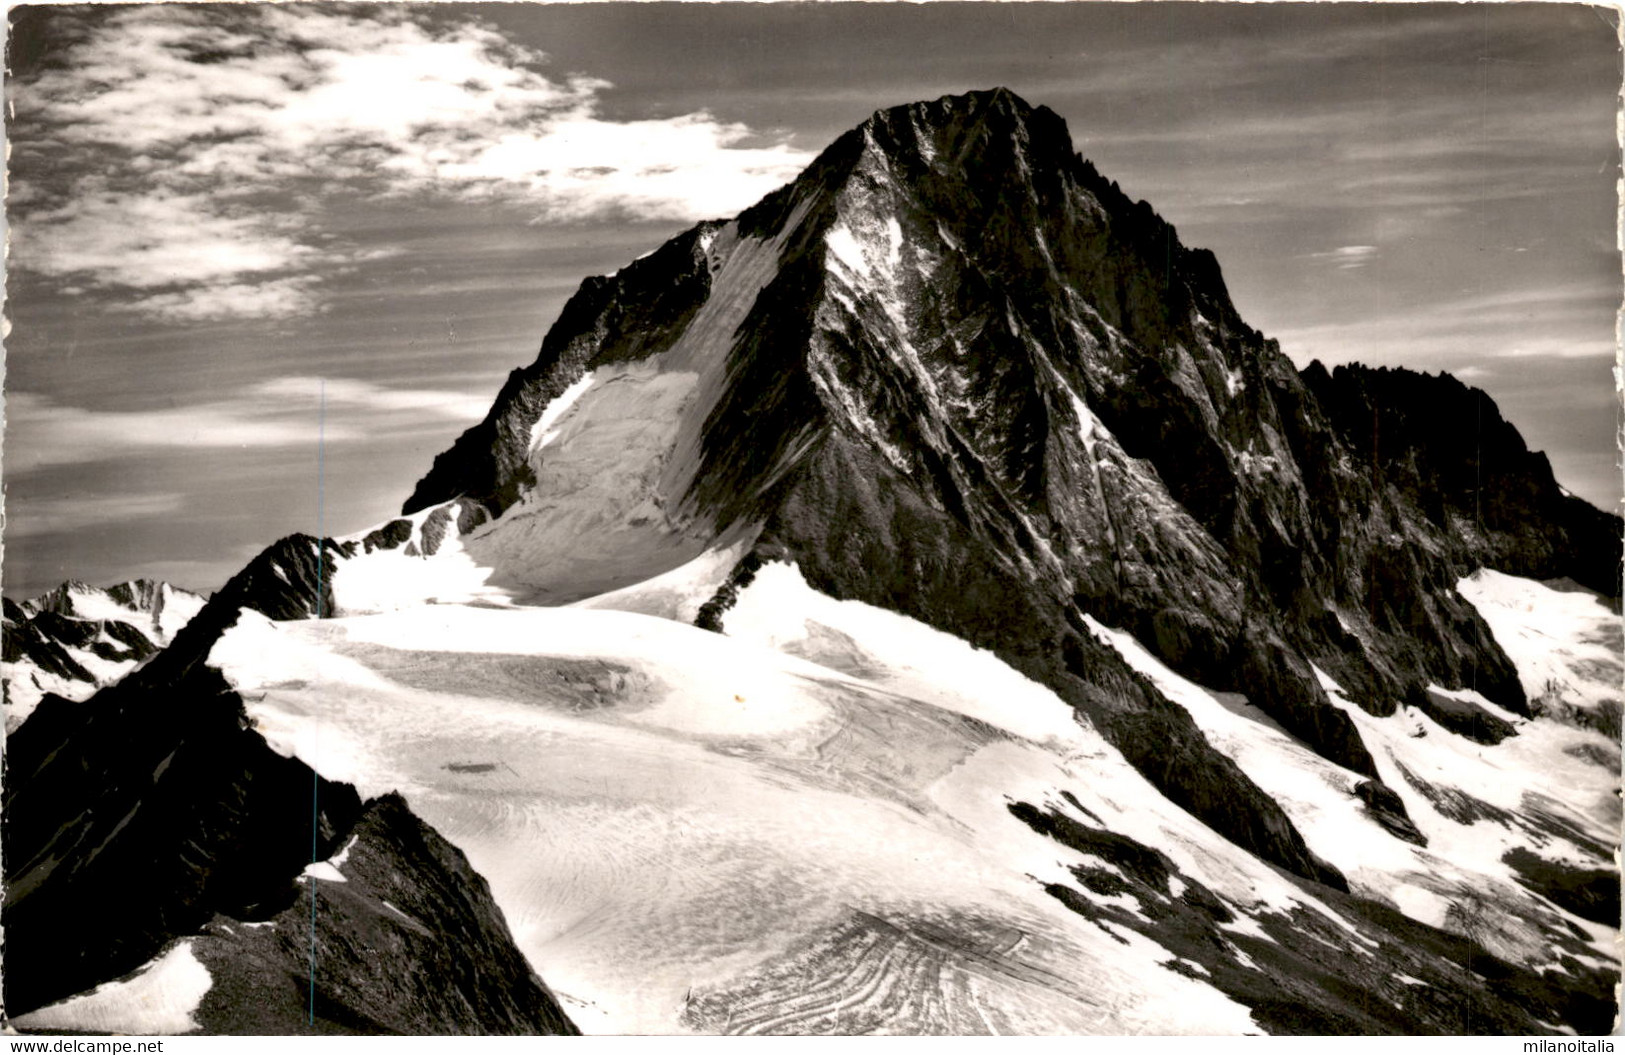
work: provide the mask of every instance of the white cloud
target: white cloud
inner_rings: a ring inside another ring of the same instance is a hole
[[[718,217],[737,211],[794,176],[809,159],[784,147],[750,148],[738,145],[752,134],[745,125],[720,123],[704,112],[662,121],[606,122],[582,111],[561,116],[540,129],[509,133],[489,141],[436,149],[426,159],[399,154],[391,163],[401,172],[426,160],[433,172],[413,172],[414,179],[439,179],[499,191],[521,186],[534,194],[546,219],[572,219],[618,211],[640,219]],[[715,164],[718,157],[727,157],[728,165]]]
[[[322,407],[329,419],[341,421],[350,414],[411,412],[417,420],[428,414],[455,421],[475,421],[483,417],[490,407],[490,397],[438,390],[391,388],[345,378],[325,379],[294,375],[255,385],[250,391],[250,398],[257,400],[273,400],[285,407],[291,406]]]
[[[1450,301],[1434,301],[1393,308],[1382,314],[1281,329],[1273,333],[1286,353],[1300,365],[1316,357],[1329,365],[1355,361],[1457,371],[1462,367],[1484,371],[1497,359],[1612,359],[1617,349],[1608,323],[1608,304],[1617,303],[1618,293],[1591,283],[1531,287],[1481,294]]]
[[[308,315],[325,308],[317,292],[320,276],[307,274],[255,280],[251,277],[241,281],[216,281],[186,286],[176,291],[150,294],[129,305],[118,305],[119,310],[127,310],[180,322],[200,321],[225,318],[251,318],[282,319]]]
[[[7,473],[22,473],[51,466],[101,461],[141,451],[161,448],[276,447],[316,444],[317,423],[313,415],[306,421],[292,420],[276,408],[241,400],[146,411],[95,410],[59,404],[33,393],[14,391],[7,394]]]
[[[223,399],[201,404],[145,410],[101,410],[65,405],[28,391],[11,391],[6,398],[6,441],[12,446],[5,461],[7,473],[22,473],[55,466],[98,462],[161,449],[205,450],[212,448],[315,448],[320,444],[344,443],[422,429],[426,418],[471,423],[484,415],[490,400],[452,391],[389,388],[355,380],[288,377],[253,385]]]
[[[184,194],[162,189],[136,196],[109,189],[103,177],[82,179],[74,200],[56,208],[31,212],[21,226],[37,229],[38,235],[27,243],[26,265],[51,275],[87,271],[104,283],[141,289],[215,282],[237,276],[283,271],[301,266],[321,253],[253,215],[231,215],[203,193]]]
[[[30,499],[19,516],[14,516],[8,511],[4,526],[5,538],[11,539],[53,535],[83,527],[119,522],[160,518],[179,512],[186,498],[182,493],[156,492],[119,495],[98,494],[93,499],[77,496]]]
[[[1613,359],[1617,352],[1617,343],[1605,337],[1578,340],[1561,335],[1533,334],[1516,339],[1497,354],[1507,358],[1560,359]]]
[[[354,266],[363,255],[320,230],[320,210],[343,195],[500,197],[532,203],[544,219],[571,220],[607,215],[686,220],[734,213],[794,176],[811,158],[785,144],[753,146],[751,129],[699,112],[658,120],[612,121],[598,115],[597,97],[609,84],[589,77],[548,77],[543,53],[515,44],[473,18],[390,4],[366,10],[255,4],[142,6],[96,13],[47,71],[11,87],[25,154],[13,194],[14,266],[84,285],[136,291],[135,309],[170,318],[281,317],[316,310],[320,289],[309,277]],[[25,175],[37,170],[50,189],[29,185]]]
[[[1309,259],[1323,260],[1333,264],[1340,270],[1353,270],[1362,268],[1377,258],[1379,251],[1378,247],[1370,245],[1347,245],[1328,251],[1309,253]]]

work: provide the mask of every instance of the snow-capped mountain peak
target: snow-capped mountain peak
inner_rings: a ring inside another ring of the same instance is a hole
[[[204,597],[163,582],[141,579],[101,588],[71,580],[38,597],[18,603],[6,602],[4,622],[4,659],[0,666],[5,695],[5,722],[7,733],[19,727],[48,692],[73,701],[86,699],[103,686],[116,681],[160,649],[165,648],[207,601]]]
[[[1613,1017],[1617,824],[1618,707],[1596,665],[1617,673],[1620,522],[1565,494],[1484,395],[1448,378],[1352,367],[1302,370],[1236,315],[1216,261],[1077,155],[1061,118],[997,88],[884,110],[833,142],[799,178],[731,220],[702,223],[611,275],[588,278],[480,422],[435,460],[396,518],[341,539],[283,538],[231,580],[161,658],[69,720],[23,730],[26,900],[13,947],[40,949],[57,915],[85,907],[115,878],[104,856],[57,870],[53,839],[87,811],[51,798],[94,762],[114,790],[79,844],[150,856],[99,818],[139,808],[150,844],[191,852],[190,805],[142,792],[172,746],[209,730],[211,754],[184,769],[219,798],[262,797],[202,824],[217,861],[266,828],[278,837],[255,879],[151,896],[165,921],[204,911],[263,912],[261,883],[307,883],[286,822],[288,798],[320,776],[338,805],[317,834],[330,866],[365,796],[399,789],[489,880],[518,946],[590,1028],[631,1031],[1287,1031],[1601,1028]],[[119,951],[91,950],[29,991],[34,1000],[154,958],[176,934],[155,923],[107,918]],[[190,709],[161,726],[140,725],[148,701],[175,696]],[[1469,444],[1437,424],[1454,413],[1487,425]],[[1534,623],[1553,618],[1585,644],[1540,642]]]

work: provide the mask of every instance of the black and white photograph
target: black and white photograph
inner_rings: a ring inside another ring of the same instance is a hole
[[[1622,641],[1620,8],[1580,3],[1078,3],[21,3],[7,9],[3,488],[3,1032],[30,1037],[639,1035],[1501,1036],[1559,1051],[1609,1051],[1619,1018]]]

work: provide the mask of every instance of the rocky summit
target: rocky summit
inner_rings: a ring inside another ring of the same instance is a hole
[[[198,1029],[262,1029],[274,1012],[232,1003],[264,972],[292,976],[292,953],[234,929],[308,914],[325,861],[363,860],[318,936],[317,1006],[333,1030],[673,1032],[1599,1032],[1613,1025],[1618,911],[1621,521],[1566,493],[1485,394],[1446,376],[1313,364],[1302,372],[1236,313],[1217,262],[1077,155],[1061,118],[998,89],[883,110],[833,143],[799,178],[731,220],[701,223],[611,276],[588,278],[482,420],[436,459],[396,517],[348,538],[283,538],[249,565],[153,661],[82,704],[46,698],[12,744],[7,799],[7,1006],[69,1029],[89,987],[188,957],[206,973]],[[495,994],[448,1013],[426,995],[436,984]],[[133,869],[143,877],[116,914],[96,908]]]

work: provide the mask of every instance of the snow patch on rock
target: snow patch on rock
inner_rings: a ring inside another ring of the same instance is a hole
[[[513,603],[514,591],[492,583],[495,568],[473,558],[456,526],[462,503],[455,502],[418,511],[405,518],[411,523],[410,548],[407,544],[365,552],[359,549],[350,559],[331,552],[326,556],[336,616],[395,610],[425,604],[474,603],[504,605]],[[425,554],[424,523],[438,512],[444,518],[443,535],[432,554]],[[360,542],[369,532],[363,530],[339,541]]]
[[[556,440],[560,433],[554,427],[576,402],[595,382],[598,371],[590,371],[566,388],[562,393],[548,404],[532,427],[530,435],[529,450],[532,455]]]
[[[1516,871],[1502,859],[1518,847],[1550,861],[1584,869],[1607,865],[1564,831],[1571,831],[1605,847],[1617,842],[1620,819],[1617,768],[1582,763],[1574,751],[1607,742],[1599,734],[1547,719],[1521,720],[1517,734],[1494,745],[1479,744],[1451,732],[1409,706],[1380,719],[1351,702],[1334,680],[1315,668],[1329,699],[1353,720],[1384,782],[1400,796],[1412,821],[1429,842],[1412,852],[1429,870],[1396,883],[1389,896],[1403,912],[1423,922],[1452,929],[1451,906],[1472,899],[1484,900],[1494,919],[1485,943],[1499,955],[1534,966],[1550,956],[1550,941],[1529,920],[1559,918],[1589,934],[1602,962],[1617,963],[1614,945],[1618,934],[1552,907],[1518,883]]]
[[[131,975],[12,1019],[14,1026],[32,1032],[69,1031],[91,1033],[145,1035],[183,1035],[200,1028],[194,1016],[214,981],[206,968],[193,952],[191,940],[183,940]]]
[[[331,861],[321,861],[308,864],[301,873],[301,877],[320,880],[325,882],[346,883],[347,879]]]
[[[842,224],[831,227],[825,236],[825,243],[835,260],[853,276],[867,278],[872,274],[862,246],[851,230]]]

